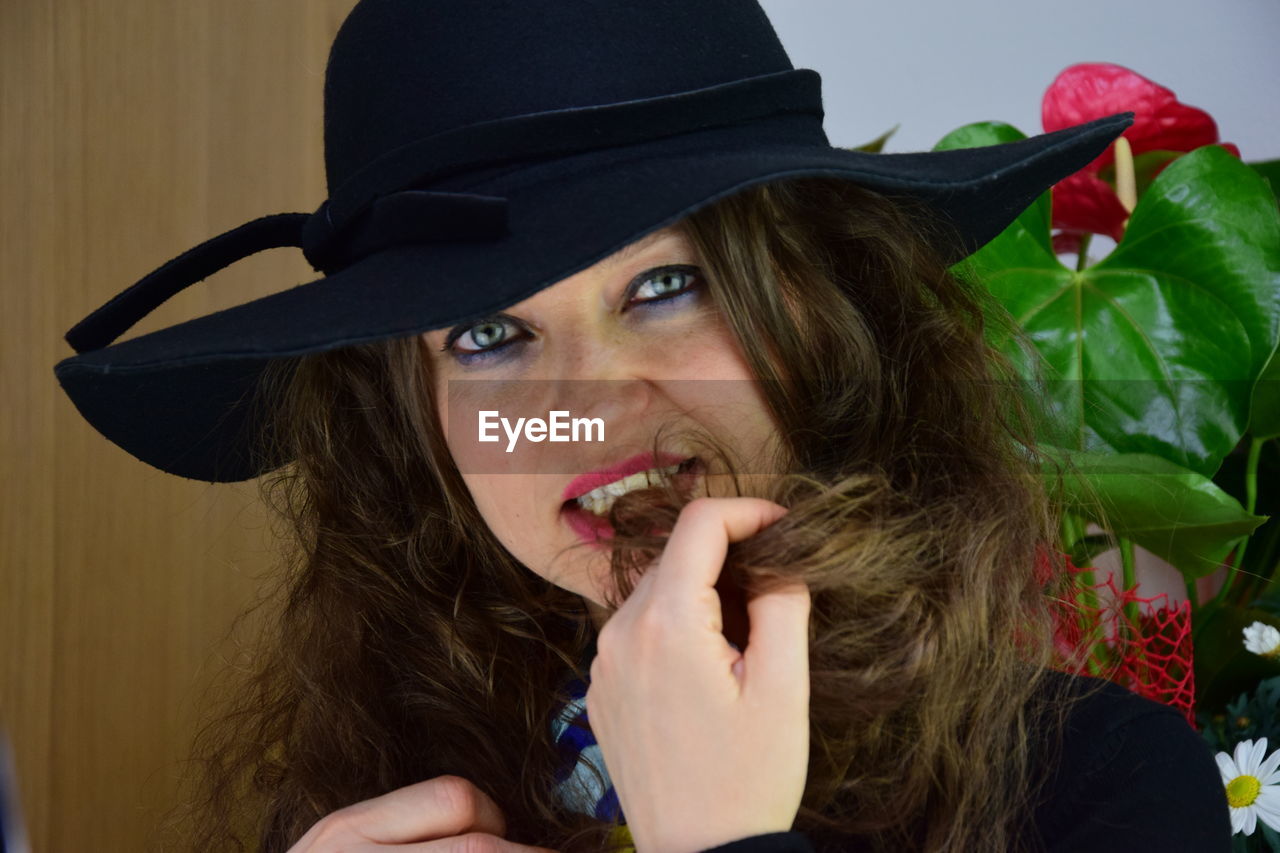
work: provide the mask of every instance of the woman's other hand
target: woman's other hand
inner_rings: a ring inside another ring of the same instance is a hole
[[[446,775],[410,785],[335,811],[320,820],[290,849],[289,853],[331,853],[380,849],[386,847],[435,853],[489,851],[508,853],[554,853],[546,848],[531,847],[503,840],[506,829],[504,816],[494,801],[466,778]]]
[[[600,630],[586,698],[587,714],[639,853],[689,853],[757,834],[789,830],[799,808],[807,774],[809,742],[808,587],[800,583],[748,601],[749,639],[741,654],[724,637],[720,600],[715,588],[730,542],[746,539],[781,518],[788,510],[773,502],[755,498],[699,498],[683,507],[659,561],[641,577],[631,595]]]

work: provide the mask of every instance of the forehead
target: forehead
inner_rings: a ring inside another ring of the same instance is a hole
[[[692,250],[692,246],[680,225],[671,225],[645,235],[596,263],[598,267],[609,269],[623,264],[652,250]]]

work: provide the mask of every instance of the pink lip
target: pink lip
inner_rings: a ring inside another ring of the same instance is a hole
[[[593,514],[575,504],[571,504],[562,511],[569,526],[583,541],[592,543],[597,547],[605,547],[608,542],[602,541],[612,537],[614,531],[608,520]]]
[[[563,492],[562,499],[568,501],[629,475],[653,468],[660,468],[678,464],[684,461],[684,457],[671,453],[662,453],[656,459],[650,451],[631,457],[613,466],[584,474],[574,479]]]

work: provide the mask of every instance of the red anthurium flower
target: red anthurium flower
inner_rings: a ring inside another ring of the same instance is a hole
[[[1059,182],[1052,189],[1052,226],[1062,231],[1054,236],[1054,248],[1056,252],[1073,252],[1079,250],[1081,236],[1086,233],[1098,233],[1105,234],[1118,242],[1123,235],[1123,229],[1129,213],[1122,204],[1113,188],[1091,171],[1082,170]]]
[[[1219,143],[1217,126],[1211,116],[1202,110],[1180,103],[1170,90],[1122,66],[1106,63],[1080,63],[1064,69],[1047,89],[1042,102],[1042,124],[1047,133],[1119,112],[1134,111],[1135,123],[1123,133],[1136,157],[1148,152],[1164,151],[1185,153],[1207,144],[1221,144],[1238,158],[1240,150],[1230,143]],[[1110,147],[1081,171],[1056,185],[1053,191],[1053,226],[1064,231],[1055,240],[1055,248],[1061,251],[1077,248],[1082,233],[1101,233],[1120,240],[1128,213],[1111,187],[1099,174],[1114,163],[1114,145]],[[1152,177],[1165,167],[1167,161],[1154,166]]]

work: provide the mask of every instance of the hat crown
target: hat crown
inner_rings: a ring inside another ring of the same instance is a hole
[[[344,21],[331,48],[325,78],[325,150],[327,181],[331,193],[365,165],[408,143],[472,124],[526,114],[658,97],[794,68],[765,13],[755,0],[651,0],[622,3],[588,0],[361,0]]]

